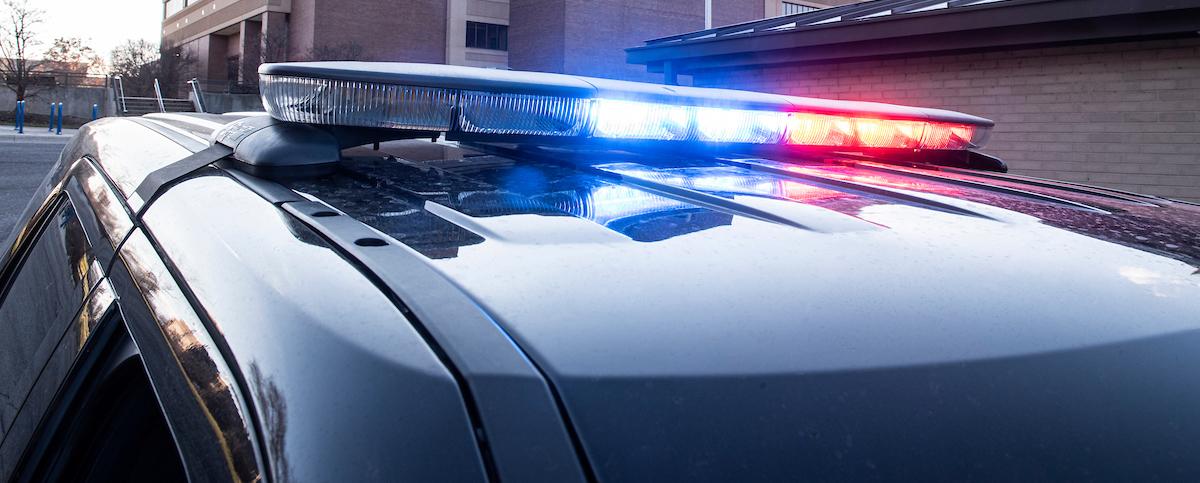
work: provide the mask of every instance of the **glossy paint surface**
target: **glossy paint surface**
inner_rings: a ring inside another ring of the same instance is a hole
[[[219,443],[223,463],[230,476],[237,481],[256,481],[262,478],[257,446],[245,398],[231,369],[221,355],[218,347],[202,321],[144,233],[136,230],[122,246],[119,255],[175,360],[196,404],[200,406],[210,422],[210,429]],[[172,415],[173,407],[167,407],[168,417]],[[210,465],[219,464],[215,461],[205,461]],[[188,435],[194,439],[200,435]]]
[[[496,351],[524,353],[547,379],[592,479],[599,481],[974,480],[1058,481],[1103,478],[1196,480],[1200,475],[1200,420],[1189,416],[1200,403],[1200,208],[1167,200],[1057,182],[950,169],[920,169],[838,158],[795,159],[482,147],[477,150],[410,141],[379,152],[355,152],[334,176],[285,182],[314,206],[328,205],[339,223],[324,223],[311,208],[298,219],[212,169],[171,189],[147,212],[148,229],[212,320],[213,340],[225,342],[247,384],[272,478],[283,479],[378,479],[408,475],[417,480],[480,480],[488,458],[460,398],[487,373],[473,365],[457,388],[446,361],[432,353],[431,342],[372,281],[330,245],[344,234],[384,237],[377,249],[411,249],[412,257],[354,256],[380,282],[435,270],[510,337],[492,347],[466,345],[460,321],[422,310],[421,322],[443,348],[472,347],[476,365]],[[163,120],[203,139],[200,124]],[[370,227],[343,230],[344,213]]]
[[[89,123],[77,137],[80,140],[69,146],[66,152],[76,152],[80,156],[86,154],[96,159],[121,194],[127,198],[133,194],[137,186],[145,176],[162,166],[190,155],[192,152],[177,142],[173,141],[138,123],[127,119],[107,118],[100,121]]]
[[[153,204],[146,214],[145,223],[211,319],[215,336],[227,343],[248,387],[261,429],[272,479],[283,481],[481,481],[484,476],[471,427],[456,384],[445,367],[395,305],[312,230],[231,179],[211,170],[178,185]]]
[[[1199,450],[1200,424],[1181,417],[1200,401],[1200,391],[1192,382],[1200,370],[1200,270],[1196,256],[1200,209],[1151,197],[1125,201],[1101,189],[1054,189],[1010,177],[1003,182],[979,177],[974,185],[931,178],[969,175],[921,170],[926,176],[856,165],[846,160],[802,163],[757,159],[696,159],[612,154],[590,158],[534,152],[518,161],[496,156],[430,161],[380,160],[347,162],[339,176],[290,184],[423,252],[492,315],[545,371],[556,386],[601,480],[638,481],[678,478],[701,481],[772,480],[810,474],[833,478],[1064,479],[1107,470],[1119,474],[1200,475],[1196,461],[1179,456]]]

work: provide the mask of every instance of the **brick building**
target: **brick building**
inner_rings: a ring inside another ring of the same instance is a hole
[[[826,98],[876,101],[952,109],[991,118],[998,124],[986,150],[1003,158],[1016,173],[1102,185],[1200,202],[1200,0],[878,0],[658,39],[628,50],[628,61],[671,76],[689,76],[695,85],[738,88]]]
[[[707,25],[735,23],[790,12],[848,3],[853,0],[370,0],[164,0],[163,5],[162,42],[165,49],[178,47],[194,61],[191,74],[203,80],[254,85],[258,65],[264,61],[309,60],[356,60],[424,62],[526,70],[536,70],[630,78],[651,78],[641,69],[626,65],[622,48],[647,38],[702,28]]]
[[[777,16],[787,12],[813,11],[830,6],[851,3],[862,0],[825,0],[819,1],[797,0],[712,0],[706,1],[678,0],[510,0],[510,64],[513,69],[568,73],[591,76],[637,80],[660,80],[660,76],[648,74],[642,67],[627,64],[621,49],[625,46],[637,44],[646,38],[705,27],[707,11],[709,25],[731,24]],[[640,35],[645,32],[657,32],[649,37]]]

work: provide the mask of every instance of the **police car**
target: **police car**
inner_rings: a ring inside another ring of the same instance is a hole
[[[554,75],[414,64],[294,63],[264,65],[259,73],[266,114],[162,114],[90,122],[69,144],[7,244],[0,275],[0,477],[12,481],[268,481],[577,482],[1198,480],[1200,464],[1200,206],[1099,187],[1006,174],[1004,162],[981,152],[992,122],[949,111]]]

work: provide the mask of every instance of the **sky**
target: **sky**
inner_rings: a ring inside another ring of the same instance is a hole
[[[160,39],[162,0],[31,0],[28,4],[43,11],[43,23],[36,27],[42,44],[38,50],[42,52],[51,46],[56,37],[79,37],[107,62],[111,50],[128,39],[146,39],[157,45]]]

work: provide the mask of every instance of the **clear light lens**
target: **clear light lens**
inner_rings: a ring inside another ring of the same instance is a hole
[[[465,132],[514,135],[578,136],[584,133],[587,126],[590,99],[586,99],[491,93],[467,91],[460,94],[460,128]]]
[[[922,146],[928,149],[965,149],[971,145],[974,134],[974,130],[973,126],[936,123],[932,123],[926,130],[922,140]]]
[[[285,76],[261,75],[260,84],[264,106],[272,116],[283,121],[318,124],[441,131],[450,129],[456,94],[453,90]]]
[[[783,112],[685,106],[622,100],[598,99],[593,106],[593,137],[662,140],[689,140],[709,142],[774,144],[781,140],[786,129],[788,114]]]
[[[855,122],[856,137],[859,145],[863,147],[908,148],[914,149],[920,147],[922,137],[926,123],[921,121],[886,120],[882,119],[858,118]]]
[[[976,148],[980,148],[986,145],[991,135],[992,127],[986,126],[967,126],[973,130],[970,137],[971,141],[971,147]]]
[[[664,140],[684,140],[689,138],[692,113],[692,107],[622,100],[598,99],[593,105],[594,130],[593,135],[597,137],[635,139]]]
[[[888,119],[864,118],[795,112],[790,114],[785,139],[786,144],[831,147],[852,147],[875,148],[961,150],[981,146],[986,140],[989,129],[985,127],[961,124]]]
[[[853,119],[846,117],[820,114],[800,113],[793,113],[788,117],[787,140],[789,144],[837,147],[842,146],[852,146],[856,144]]]
[[[783,112],[742,110],[702,107],[698,107],[694,109],[697,131],[697,140],[714,142],[774,144],[781,140],[787,125],[787,114]]]

